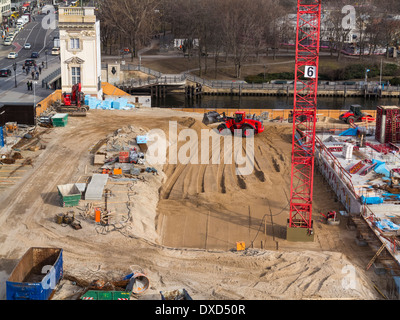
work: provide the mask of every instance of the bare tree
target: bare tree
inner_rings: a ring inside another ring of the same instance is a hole
[[[160,4],[160,0],[104,0],[99,7],[101,14],[106,23],[111,24],[123,37],[128,42],[130,50],[132,51],[132,58],[136,57],[138,49],[147,44],[147,43],[153,36],[159,25],[158,9]]]
[[[221,18],[221,27],[228,50],[232,57],[235,68],[235,77],[240,78],[243,64],[246,60],[254,47],[255,40],[253,35],[257,33],[260,27],[260,22],[257,18],[256,11],[258,7],[258,1],[252,0],[227,0],[225,1],[221,1],[222,8],[225,8],[225,13]]]

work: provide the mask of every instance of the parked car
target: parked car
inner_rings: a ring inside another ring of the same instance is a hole
[[[59,55],[60,53],[60,48],[59,47],[56,47],[52,48],[51,54],[54,55]]]
[[[32,51],[31,58],[39,58],[39,53],[37,52],[33,52]]]
[[[18,57],[18,53],[14,52],[10,52],[8,55],[9,60],[10,59],[14,59]]]
[[[6,77],[11,76],[11,70],[9,69],[1,69],[0,72],[0,77]]]
[[[3,44],[6,45],[11,45],[12,43],[12,42],[11,38],[7,37],[7,39],[6,37]]]
[[[25,43],[24,48],[25,49],[31,49],[31,44],[29,43]]]
[[[36,61],[32,59],[28,59],[26,60],[25,61],[25,66],[34,66],[36,63]]]

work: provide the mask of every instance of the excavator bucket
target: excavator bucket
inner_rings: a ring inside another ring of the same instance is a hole
[[[221,116],[218,112],[214,111],[209,111],[211,112],[204,113],[203,120],[202,122],[207,125],[210,124],[218,122],[221,122]]]

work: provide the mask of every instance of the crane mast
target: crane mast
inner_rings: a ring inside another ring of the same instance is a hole
[[[288,221],[287,241],[313,241],[312,201],[313,197],[313,184],[314,162],[316,117],[317,101],[318,73],[320,38],[321,0],[298,0],[297,9],[296,50],[294,94],[293,123],[292,148],[290,213]]]

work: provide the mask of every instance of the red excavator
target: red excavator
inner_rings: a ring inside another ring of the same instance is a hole
[[[73,85],[71,93],[62,92],[61,101],[59,99],[56,104],[56,111],[61,113],[65,112],[72,116],[86,116],[86,112],[90,109],[88,106],[84,104],[85,95],[81,90],[81,83],[76,83],[78,84]]]
[[[263,122],[261,118],[254,115],[250,117],[246,117],[245,111],[236,111],[233,117],[229,117],[225,115],[225,111],[222,115],[215,111],[211,111],[204,114],[203,119],[203,123],[207,125],[214,123],[223,122],[217,128],[218,132],[222,134],[229,133],[234,134],[236,129],[242,130],[241,133],[242,137],[250,137],[256,134],[263,132],[264,130]]]
[[[339,120],[341,120],[349,124],[353,124],[356,122],[373,122],[376,120],[370,115],[362,112],[361,107],[360,105],[351,105],[348,111],[343,114],[339,115]]]

